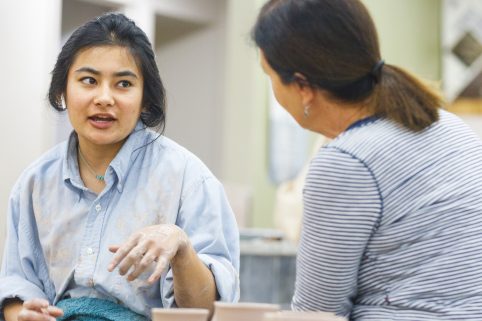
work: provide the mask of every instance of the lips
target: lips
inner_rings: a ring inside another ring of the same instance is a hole
[[[108,114],[96,114],[88,117],[89,122],[93,127],[101,130],[105,130],[111,128],[114,124],[117,119],[112,115]]]
[[[97,115],[90,116],[89,119],[96,122],[108,122],[115,121],[116,119],[115,117],[109,114],[95,114]]]

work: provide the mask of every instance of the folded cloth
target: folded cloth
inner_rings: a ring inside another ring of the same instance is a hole
[[[123,306],[110,301],[96,298],[82,297],[78,298],[70,298],[59,301],[56,306],[63,309],[64,315],[56,320],[60,321],[137,321],[145,321],[149,320],[145,316],[138,314]]]

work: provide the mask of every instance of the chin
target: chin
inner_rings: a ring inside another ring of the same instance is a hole
[[[121,142],[125,139],[109,137],[91,137],[91,138],[87,140],[92,144],[100,146],[107,146],[119,144]]]

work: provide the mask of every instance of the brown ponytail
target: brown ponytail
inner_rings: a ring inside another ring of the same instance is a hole
[[[420,131],[438,120],[438,110],[443,104],[443,99],[437,91],[402,69],[392,65],[380,63],[381,59],[377,32],[370,14],[360,0],[270,0],[262,8],[252,32],[252,36],[258,47],[262,50],[267,61],[285,83],[296,81],[295,73],[303,74],[310,85],[329,92],[336,99],[348,102],[367,102],[373,114],[390,119],[413,131]]]
[[[379,85],[374,89],[373,96],[373,100],[371,104],[373,113],[392,120],[413,131],[421,131],[438,120],[438,109],[443,106],[444,102],[441,94],[434,88],[423,82],[415,76],[400,68],[392,65],[384,65]]]

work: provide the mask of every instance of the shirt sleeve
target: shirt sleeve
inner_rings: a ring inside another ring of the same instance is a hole
[[[203,179],[190,188],[181,201],[181,205],[176,224],[186,232],[198,256],[213,274],[220,300],[228,302],[235,302],[239,300],[239,233],[235,219],[221,183],[214,178],[210,177]],[[175,306],[173,288],[172,272],[170,269],[161,287],[161,293],[164,308]]]
[[[292,306],[296,310],[318,310],[330,312],[345,316],[349,316],[357,291],[357,281],[359,266],[367,244],[373,232],[377,228],[383,207],[382,200],[376,180],[364,163],[348,154],[333,148],[323,148],[311,164],[307,177],[303,193],[304,209],[303,225],[297,262],[296,283]]]
[[[53,296],[54,290],[42,276],[46,276],[47,273],[45,264],[41,264],[43,256],[36,231],[36,226],[33,217],[33,213],[21,213],[27,206],[20,208],[20,198],[19,191],[13,191],[9,203],[7,219],[7,236],[6,241],[0,274],[0,304],[3,305],[4,300],[10,298],[18,298],[24,301],[35,298],[54,299],[46,294],[47,291]],[[0,313],[0,320],[3,320],[3,313]]]

